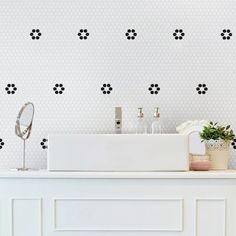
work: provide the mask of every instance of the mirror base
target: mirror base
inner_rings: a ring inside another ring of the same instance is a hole
[[[29,171],[31,169],[27,168],[17,168],[17,171]]]
[[[40,171],[40,169],[32,168],[11,168],[10,171]]]

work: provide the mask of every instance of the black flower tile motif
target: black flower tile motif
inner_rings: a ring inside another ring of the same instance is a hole
[[[223,29],[221,35],[222,39],[225,40],[230,40],[230,39],[232,35],[231,31],[229,30],[231,29]]]
[[[231,142],[231,144],[234,150],[235,148],[236,150],[236,138],[232,140],[234,141]]]
[[[149,88],[148,89],[151,95],[152,94],[158,94],[158,93],[160,90],[160,88],[158,84],[151,84]]]
[[[43,138],[41,142],[40,143],[40,144],[42,148],[43,149],[47,149],[48,147],[47,142],[48,144],[48,139],[44,138]]]
[[[80,40],[87,40],[87,39],[89,35],[89,33],[87,29],[80,29],[79,33],[76,35],[78,35]]]
[[[185,35],[185,34],[182,29],[176,29],[174,33],[173,34],[173,35],[176,41],[177,40],[182,40]]]
[[[7,94],[15,94],[15,93],[17,89],[15,85],[16,84],[7,84],[7,87],[6,85],[5,89],[7,92]]]
[[[206,94],[206,93],[208,90],[207,86],[205,85],[207,84],[198,84],[198,85],[196,89],[199,95],[200,94]]]
[[[0,138],[0,149],[2,149],[5,144],[3,140],[3,139]]]
[[[101,92],[102,90],[103,94],[110,94],[113,89],[110,84],[103,84],[102,88],[101,86]]]
[[[64,84],[55,84],[55,85],[53,89],[56,95],[57,94],[62,94],[64,92],[65,88],[63,85]]]
[[[235,148],[236,150],[236,138],[234,139],[233,140],[231,144],[234,150]]]
[[[128,29],[126,33],[125,32],[125,36],[126,36],[128,40],[134,40],[137,35],[137,34],[134,29]]]
[[[30,35],[33,41],[34,40],[39,40],[42,35],[42,34],[39,29],[32,29],[31,33],[30,34]]]

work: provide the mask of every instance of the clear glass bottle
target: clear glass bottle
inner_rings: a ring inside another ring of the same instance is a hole
[[[157,106],[155,109],[152,125],[151,126],[152,134],[158,134],[163,133],[163,129],[162,124],[160,118],[159,108]]]
[[[138,117],[136,129],[136,134],[146,134],[147,132],[147,125],[146,121],[144,117],[144,114],[142,108],[138,108]]]

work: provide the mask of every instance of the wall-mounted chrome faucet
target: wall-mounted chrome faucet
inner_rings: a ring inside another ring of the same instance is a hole
[[[122,132],[122,108],[120,107],[115,107],[115,133],[117,134],[121,134]]]

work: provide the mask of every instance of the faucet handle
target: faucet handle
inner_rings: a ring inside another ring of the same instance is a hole
[[[115,107],[115,119],[121,119],[122,117],[122,107]]]
[[[120,107],[115,107],[115,133],[119,134],[121,133],[122,125],[122,108]]]

